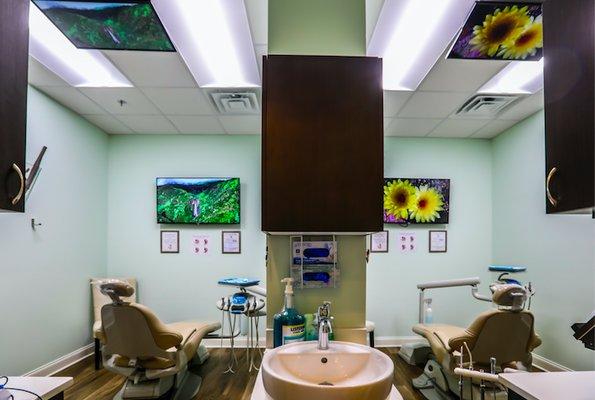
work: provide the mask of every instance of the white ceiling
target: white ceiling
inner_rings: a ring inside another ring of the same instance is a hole
[[[110,134],[154,133],[169,134],[260,134],[261,126],[260,115],[220,115],[210,97],[208,91],[199,88],[178,53],[115,51],[103,52],[125,76],[134,84],[134,88],[73,88],[30,56],[29,83]],[[519,99],[493,119],[461,118],[453,115],[468,98],[475,94],[480,87],[505,66],[507,62],[450,60],[442,56],[415,92],[384,91],[384,123],[386,136],[421,137],[453,137],[492,138],[543,107],[543,92]],[[262,72],[261,60],[267,49],[267,14],[268,2],[264,0],[245,0],[255,52]],[[371,37],[383,0],[367,0],[367,39]],[[122,106],[120,100],[126,101]]]

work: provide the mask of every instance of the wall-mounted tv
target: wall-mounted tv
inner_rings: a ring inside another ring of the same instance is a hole
[[[175,51],[174,47],[155,11],[149,0],[76,1],[72,0],[31,0],[77,48],[86,49],[117,50]]]
[[[161,224],[240,224],[240,178],[157,178],[156,182],[157,188],[157,222]]]
[[[388,224],[406,224],[410,223],[429,224],[447,224],[449,221],[449,215],[450,179],[414,178],[384,178],[384,222]]]
[[[449,53],[448,58],[463,59],[485,59],[529,61],[536,61],[542,58],[543,36],[542,7],[541,3],[499,2],[482,1],[476,3]]]

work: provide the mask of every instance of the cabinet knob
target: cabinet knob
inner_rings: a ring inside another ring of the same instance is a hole
[[[13,163],[12,168],[17,174],[19,176],[20,182],[20,187],[18,192],[16,196],[11,201],[12,205],[16,205],[21,199],[23,195],[25,187],[25,179],[23,174],[19,166],[15,163]]]
[[[546,183],[546,195],[549,202],[553,207],[557,207],[558,203],[558,199],[555,198],[552,194],[550,188],[550,183],[553,177],[557,171],[557,167],[553,167],[549,172],[547,176]]]

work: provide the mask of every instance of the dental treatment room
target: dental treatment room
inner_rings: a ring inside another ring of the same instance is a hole
[[[0,0],[0,400],[595,400],[595,0]]]

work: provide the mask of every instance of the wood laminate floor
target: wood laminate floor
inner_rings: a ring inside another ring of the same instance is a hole
[[[236,350],[239,362],[239,367],[235,374],[223,374],[228,365],[229,349],[210,349],[210,359],[201,366],[191,369],[196,373],[202,376],[203,382],[196,400],[250,400],[252,391],[258,371],[247,372],[245,350]],[[60,372],[57,376],[74,376],[74,385],[65,392],[65,400],[111,400],[124,383],[124,378],[104,369],[95,372],[92,356]],[[423,396],[411,386],[411,379],[419,375],[423,370],[408,365],[396,355],[398,348],[378,348],[392,358],[395,365],[394,384],[405,400],[423,400]]]

